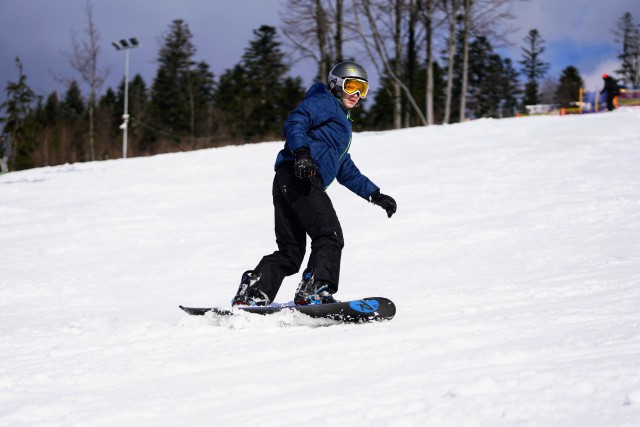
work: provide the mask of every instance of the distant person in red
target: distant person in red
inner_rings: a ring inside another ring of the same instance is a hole
[[[614,99],[620,94],[620,89],[617,83],[617,80],[605,73],[602,77],[604,81],[604,86],[600,94],[602,95],[606,95],[607,103],[607,108],[609,112],[615,109]]]

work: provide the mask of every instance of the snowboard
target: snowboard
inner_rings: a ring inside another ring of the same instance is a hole
[[[179,306],[182,310],[191,315],[202,315],[209,313],[217,317],[231,316],[241,312],[253,313],[263,315],[268,315],[286,310],[298,312],[312,318],[319,318],[335,320],[341,323],[362,323],[374,321],[391,320],[397,311],[395,305],[391,300],[381,297],[371,297],[358,300],[321,304],[316,304],[300,306],[290,305],[248,306],[240,306],[233,309],[217,308],[218,307],[199,308]]]

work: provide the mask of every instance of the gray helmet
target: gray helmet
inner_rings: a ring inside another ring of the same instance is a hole
[[[342,62],[334,66],[329,73],[328,79],[330,92],[339,98],[340,94],[339,90],[342,86],[344,79],[349,78],[353,78],[361,80],[368,83],[368,75],[364,67],[354,62],[346,61],[347,62]]]

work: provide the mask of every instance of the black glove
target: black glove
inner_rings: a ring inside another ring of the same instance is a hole
[[[397,209],[397,205],[395,201],[392,197],[383,194],[378,190],[370,195],[370,202],[381,207],[386,211],[389,218],[395,213]]]
[[[307,179],[311,178],[316,175],[316,166],[310,156],[309,150],[305,147],[297,149],[294,153],[295,158],[294,165],[294,172],[296,177],[300,179]]]

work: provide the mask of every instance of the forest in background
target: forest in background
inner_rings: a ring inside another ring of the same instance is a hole
[[[577,67],[566,66],[557,82],[547,78],[549,63],[544,60],[545,40],[537,30],[532,28],[522,42],[520,59],[503,58],[497,51],[511,30],[511,0],[286,0],[280,28],[264,25],[255,29],[239,63],[216,77],[206,62],[198,59],[188,22],[175,19],[163,35],[157,58],[158,69],[151,83],[135,73],[128,83],[128,157],[281,139],[281,124],[306,93],[301,77],[289,75],[291,59],[312,58],[317,66],[316,80],[324,82],[332,64],[353,58],[343,52],[358,52],[381,77],[379,84],[353,113],[355,131],[392,129],[456,122],[485,117],[512,117],[527,105],[550,103],[567,106],[576,101],[583,82]],[[0,107],[0,124],[12,145],[11,170],[122,157],[122,129],[125,88],[124,78],[117,88],[102,88],[106,77],[97,65],[101,49],[99,28],[95,27],[92,4],[87,1],[84,39],[73,39],[69,62],[79,78],[67,80],[65,93],[36,94],[29,86],[28,72],[16,57],[16,79],[6,83],[6,100]],[[625,13],[615,25],[613,32],[619,51],[621,83],[634,87],[640,86],[640,30],[630,13]]]

